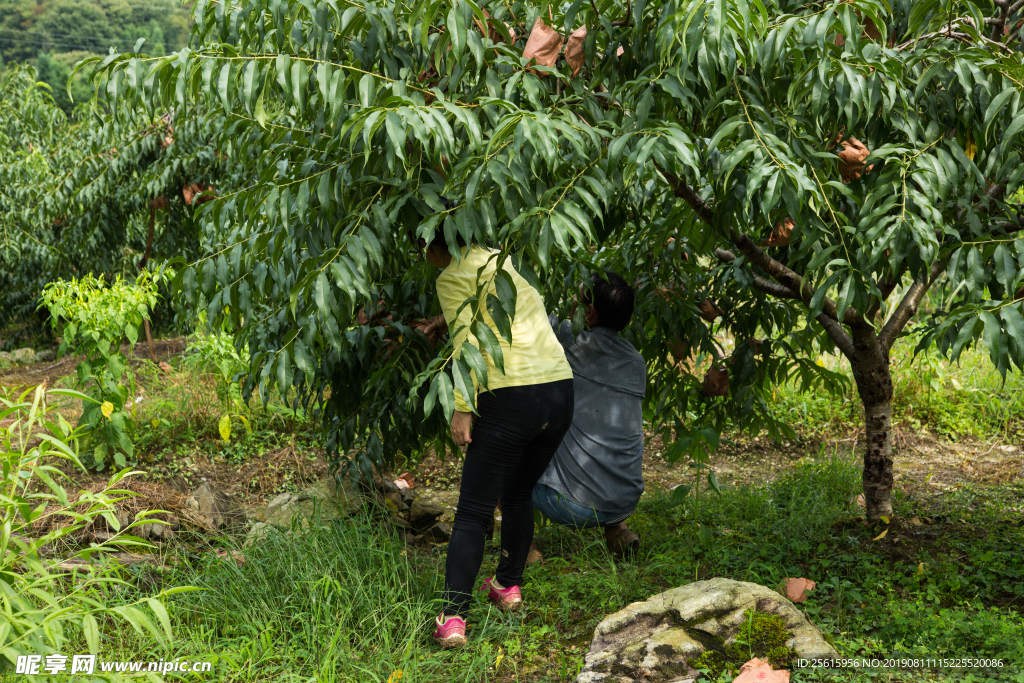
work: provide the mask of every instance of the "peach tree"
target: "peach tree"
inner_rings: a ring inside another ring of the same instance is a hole
[[[173,108],[178,116],[216,111],[224,117],[240,182],[202,208],[205,254],[178,267],[181,301],[234,321],[251,351],[248,392],[319,406],[332,449],[363,470],[419,451],[426,436],[443,435],[454,388],[468,388],[472,372],[485,381],[484,353],[500,361],[517,294],[502,277],[487,283],[466,303],[473,315],[466,344],[436,346],[421,321],[436,312],[432,272],[415,245],[440,228],[453,251],[458,237],[497,246],[545,296],[549,309],[567,316],[579,281],[609,266],[638,284],[640,306],[627,335],[650,361],[647,416],[657,428],[676,433],[681,451],[713,447],[725,424],[791,435],[771,413],[770,388],[790,379],[835,388],[840,377],[811,361],[820,351],[837,351],[849,361],[865,411],[864,486],[871,520],[891,513],[891,346],[914,319],[919,348],[935,345],[952,358],[980,339],[1002,372],[1024,363],[1020,302],[1015,298],[1024,252],[1016,210],[1005,200],[1019,185],[1021,110],[1020,6],[1006,2],[823,2],[699,0],[576,0],[559,4],[424,0],[409,4],[371,0],[199,0],[189,48],[173,55],[111,54],[95,70],[96,106],[109,108],[108,120],[135,121]],[[712,359],[703,383],[679,364],[696,353]],[[932,288],[944,292],[942,310],[920,317],[921,298]],[[733,333],[735,349],[721,348],[706,321]]]

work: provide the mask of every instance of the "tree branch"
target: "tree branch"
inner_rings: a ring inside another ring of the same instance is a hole
[[[799,294],[789,288],[754,273],[753,275],[755,288],[765,293],[778,298],[800,300]],[[731,262],[738,257],[731,251],[719,248],[715,252],[716,256],[723,262]]]
[[[991,23],[992,27],[991,32],[991,40],[997,40],[1002,36],[1004,28],[1010,16],[1010,11],[1009,0],[994,0],[994,2],[999,9],[999,16],[995,18],[986,18],[986,23]]]
[[[799,294],[800,300],[809,305],[815,291],[796,273],[764,252],[749,236],[731,226],[723,225],[730,238],[749,261],[766,272],[776,281],[792,292]],[[676,195],[686,201],[702,220],[712,227],[716,227],[714,212],[702,198],[682,179],[670,173],[655,162],[655,165],[665,178]],[[864,318],[853,308],[846,308],[842,322],[848,325],[864,324]],[[825,296],[823,303],[823,313],[837,321],[838,310],[835,302]]]
[[[931,265],[927,280],[917,279],[906,292],[901,302],[885,324],[878,336],[878,342],[888,352],[896,338],[916,312],[921,301],[928,290],[945,268],[945,259],[936,259]]]
[[[853,362],[855,350],[852,338],[842,327],[837,321],[822,313],[815,317],[829,335],[831,339],[849,361]]]

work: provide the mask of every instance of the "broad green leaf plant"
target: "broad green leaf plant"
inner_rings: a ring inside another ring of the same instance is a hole
[[[221,408],[217,423],[217,429],[222,439],[226,442],[231,441],[233,417],[244,426],[247,433],[251,433],[251,426],[248,419],[241,411],[245,405],[241,390],[241,378],[245,376],[248,365],[246,361],[247,349],[242,348],[243,357],[234,345],[234,337],[224,320],[220,330],[210,329],[205,312],[200,312],[198,316],[195,339],[189,343],[183,362],[195,372],[206,374],[214,381],[217,395]]]
[[[102,277],[86,276],[79,279],[53,281],[42,290],[41,305],[49,310],[53,327],[63,335],[59,353],[85,357],[77,365],[75,378],[77,386],[86,391],[92,399],[84,404],[79,426],[85,430],[84,445],[89,449],[93,466],[101,472],[111,459],[118,468],[124,468],[134,453],[133,443],[136,390],[135,378],[120,347],[123,339],[127,339],[130,349],[137,342],[143,323],[157,302],[157,287],[161,277],[159,272],[142,271],[132,283],[118,277],[107,286]]]
[[[68,645],[83,641],[91,654],[98,654],[109,629],[120,621],[161,646],[169,646],[174,638],[164,599],[169,595],[191,588],[181,587],[115,604],[110,601],[110,587],[129,587],[118,575],[117,564],[101,561],[110,550],[129,548],[152,549],[152,545],[130,534],[133,527],[150,521],[146,511],[124,526],[119,520],[115,503],[134,493],[116,487],[133,472],[123,469],[112,476],[107,486],[97,493],[81,492],[73,501],[61,481],[68,477],[57,465],[62,461],[84,471],[77,452],[81,429],[75,429],[53,408],[53,401],[60,398],[93,402],[91,397],[69,390],[48,390],[38,386],[17,395],[0,388],[0,523],[0,670],[13,672],[18,656],[68,653]],[[72,536],[102,516],[116,532],[109,540],[86,547],[75,547],[71,542]],[[92,560],[92,570],[85,573],[61,568],[61,563],[77,559]],[[120,679],[114,673],[107,680]]]
[[[455,386],[465,386],[496,342],[471,324],[464,343],[437,349],[410,324],[435,312],[432,271],[414,245],[439,229],[457,258],[457,238],[494,246],[542,291],[549,309],[567,317],[579,282],[610,266],[638,285],[638,312],[626,335],[650,361],[647,415],[654,426],[700,442],[703,429],[737,426],[788,434],[773,418],[768,400],[772,386],[796,376],[807,386],[835,387],[839,379],[814,362],[823,351],[841,354],[850,364],[865,411],[864,486],[871,521],[891,514],[891,345],[909,333],[955,358],[968,344],[983,341],[1000,370],[1024,366],[1020,218],[1004,199],[1021,185],[1020,134],[1024,125],[1020,3],[943,0],[850,1],[616,0],[551,4],[429,0],[406,4],[382,0],[217,0],[195,4],[190,47],[174,55],[111,54],[95,65],[96,109],[126,127],[163,111],[219,112],[233,134],[232,158],[247,179],[202,208],[205,255],[182,265],[176,284],[186,305],[231,318],[251,350],[248,389],[266,399],[273,387],[297,404],[320,405],[332,452],[351,454],[361,470],[422,448],[424,434],[443,434]],[[539,66],[523,57],[527,37],[538,20],[583,39],[572,59]],[[495,280],[466,302],[475,323],[490,315],[499,325],[514,315],[515,291]],[[710,398],[680,361],[695,355],[711,358],[730,379],[728,397]],[[943,291],[943,306],[922,316],[918,307],[929,290]],[[695,315],[706,298],[723,314],[709,325]],[[714,343],[724,329],[738,342],[731,350]]]

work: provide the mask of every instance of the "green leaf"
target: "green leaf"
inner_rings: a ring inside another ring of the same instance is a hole
[[[158,600],[154,598],[146,598],[146,601],[157,618],[160,624],[163,628],[168,642],[173,639],[173,634],[168,613],[164,605]]]
[[[461,356],[476,374],[476,378],[480,385],[486,388],[488,380],[488,372],[486,362],[483,357],[478,348],[466,340],[460,348]]]
[[[501,336],[508,344],[512,345],[511,322],[509,315],[498,298],[492,294],[488,294],[486,298],[486,308]]]
[[[98,654],[99,646],[99,631],[97,622],[95,618],[92,614],[86,613],[82,619],[82,629],[88,650],[91,654]]]
[[[444,412],[446,422],[450,424],[455,408],[455,401],[453,385],[450,377],[444,372],[439,372],[437,379],[440,383],[437,393],[437,397],[441,404]]]
[[[358,89],[359,93],[360,103],[362,107],[367,108],[371,107],[375,99],[376,93],[376,84],[374,76],[370,74],[365,74],[360,80]]]
[[[723,495],[717,479],[716,475],[714,471],[709,471],[707,478],[708,483],[713,490],[720,496]]]
[[[683,502],[693,488],[693,486],[691,485],[680,484],[672,489],[670,500],[674,504],[679,504]]]
[[[1010,249],[1002,244],[998,244],[994,253],[994,263],[996,279],[1002,285],[1007,297],[1012,295],[1011,290],[1017,274],[1016,264]]]
[[[475,412],[476,407],[476,394],[474,384],[472,380],[471,369],[464,358],[453,359],[452,368],[452,374],[455,388],[459,391],[464,402]]]
[[[301,339],[296,338],[293,343],[293,352],[296,366],[302,371],[306,379],[307,383],[311,384],[314,380],[315,376],[316,365],[311,354],[309,349]]]
[[[325,273],[322,270],[317,276],[315,284],[314,298],[317,308],[321,311],[333,311],[335,308],[335,300]]]
[[[488,354],[498,371],[505,374],[503,352],[497,337],[488,325],[481,321],[476,319],[471,326],[471,330],[478,340],[482,350]]]
[[[1007,100],[1017,91],[1012,87],[1008,87],[993,98],[986,109],[984,116],[984,124],[986,135],[996,114],[1000,112]]]
[[[107,367],[115,381],[119,381],[124,374],[126,366],[126,359],[121,353],[110,355]]]
[[[231,65],[228,61],[221,69],[218,81],[218,93],[225,112],[231,112],[230,92],[229,91]]]
[[[252,101],[254,92],[255,76],[257,71],[256,60],[252,60],[247,63],[243,76],[243,96],[247,110],[252,112]]]

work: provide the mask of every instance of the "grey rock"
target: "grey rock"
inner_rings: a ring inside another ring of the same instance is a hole
[[[192,494],[190,498],[194,499],[197,507],[193,507],[210,522],[212,526],[219,529],[229,527],[244,521],[244,515],[240,508],[223,493],[207,482],[198,487]],[[192,506],[187,499],[186,504]]]
[[[435,520],[443,515],[445,510],[442,506],[429,502],[418,499],[414,499],[412,503],[409,515],[409,520],[415,529],[420,530],[424,530],[428,528],[433,524]]]
[[[450,526],[444,522],[438,521],[427,530],[425,534],[432,542],[439,543],[445,543],[449,541],[451,537],[452,530]]]
[[[407,506],[411,505],[412,501],[416,498],[416,492],[412,489],[405,488],[407,489],[400,489],[399,494],[402,500]]]
[[[407,503],[398,492],[391,492],[384,495],[385,503],[392,514],[402,514],[407,513],[410,509],[410,504]]]
[[[175,532],[170,525],[157,523],[147,523],[137,527],[137,535],[142,538],[147,538],[157,541],[164,541],[173,539],[176,535]]]
[[[634,603],[607,617],[596,628],[591,647],[576,683],[680,683],[698,676],[685,662],[710,647],[725,647],[733,642],[750,609],[781,616],[791,637],[787,644],[801,658],[836,658],[839,654],[824,638],[819,630],[785,597],[761,585],[722,578],[696,582],[661,593],[643,602]]]
[[[333,477],[327,477],[297,494],[282,494],[268,504],[266,515],[266,522],[277,526],[290,527],[295,519],[304,527],[310,518],[318,516],[322,523],[351,516],[361,508],[362,501],[358,494],[347,485],[337,483]]]
[[[16,363],[28,364],[33,362],[35,358],[35,352],[32,348],[24,347],[11,352],[11,360]]]
[[[246,539],[243,545],[248,546],[260,541],[264,540],[277,533],[280,533],[274,525],[262,522],[255,522],[247,533]]]
[[[43,362],[52,361],[56,356],[56,350],[52,349],[46,349],[35,353],[34,362]]]

